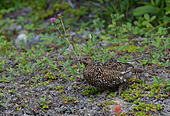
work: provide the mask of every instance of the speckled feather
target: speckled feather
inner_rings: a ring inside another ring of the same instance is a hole
[[[81,59],[80,58],[80,62],[84,64],[85,66],[84,70],[83,71],[83,75],[85,79],[86,79],[88,83],[96,87],[103,88],[107,88],[116,86],[126,82],[131,78],[131,72],[132,72],[134,68],[132,64],[127,63],[123,63],[115,61],[102,62],[96,63],[89,57],[85,57]]]

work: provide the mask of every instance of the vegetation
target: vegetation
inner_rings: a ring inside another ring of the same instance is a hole
[[[108,60],[115,58],[121,62],[138,61],[138,65],[143,66],[147,71],[156,68],[160,68],[166,72],[170,73],[170,43],[169,26],[170,20],[169,15],[170,11],[169,6],[170,0],[151,0],[151,2],[140,2],[137,0],[113,0],[84,0],[75,3],[73,8],[66,0],[60,0],[56,1],[52,0],[48,1],[44,0],[29,0],[31,1],[20,0],[17,2],[12,0],[10,1],[1,1],[0,10],[0,79],[0,83],[10,84],[14,84],[18,81],[17,77],[21,75],[26,75],[31,78],[22,86],[27,86],[31,90],[35,89],[39,86],[48,86],[53,81],[59,78],[62,78],[72,82],[77,81],[77,79],[83,79],[83,76],[79,74],[85,66],[78,63],[74,64],[76,57],[76,59],[82,56],[90,56],[98,62]],[[170,89],[170,81],[167,76],[161,79],[158,78],[159,72],[154,78],[153,84],[143,82],[143,80],[135,79],[130,80],[129,89],[124,91],[120,96],[126,101],[131,102],[135,105],[129,113],[133,115],[150,115],[154,112],[159,111],[165,107],[158,104],[148,104],[142,101],[140,97],[147,97],[165,100],[168,97]],[[15,38],[18,33],[14,30],[10,30],[8,27],[17,26],[18,24],[25,28],[26,31],[30,32],[27,39],[31,39],[31,35],[34,33],[41,35],[43,42],[29,48],[22,46],[19,49],[13,46],[14,41],[9,38]],[[66,90],[64,86],[55,86],[55,90],[59,92],[63,98],[62,102],[65,104],[74,104],[79,103],[78,96],[64,96]],[[28,17],[19,16],[16,18],[8,18],[8,13],[13,13],[17,10],[29,6],[32,8]],[[53,104],[48,95],[47,97],[40,97],[39,103],[34,107],[42,107],[43,112],[44,111],[48,110]],[[83,96],[100,95],[101,90],[90,86],[84,88]],[[0,103],[3,107],[8,100],[4,98],[6,93],[14,93],[20,90],[15,88],[8,90],[0,90]],[[78,34],[82,34],[84,30],[89,30],[88,37],[71,39],[69,33],[74,31]],[[114,104],[116,103],[109,101],[111,102],[99,103],[98,106],[103,107],[108,111],[108,105]],[[116,106],[119,109],[115,109],[116,115],[127,115],[120,111],[122,107]],[[55,18],[51,26],[45,27],[45,22],[50,22],[50,18]],[[75,91],[84,87],[80,85],[76,85],[72,87]],[[107,98],[117,97],[116,93],[110,92]],[[101,43],[106,43],[104,47],[96,47]],[[59,56],[64,56],[64,60],[58,60]],[[68,46],[71,46],[71,52],[67,52]],[[98,35],[94,35],[95,30],[101,33]],[[9,65],[8,59],[12,60],[12,65]],[[28,18],[31,24],[25,24]],[[51,3],[52,3],[52,8],[47,6]],[[28,103],[24,106],[29,109]],[[56,13],[61,12],[57,18]],[[150,94],[144,92],[149,90]],[[91,97],[91,102],[93,102],[93,97]],[[18,106],[17,111],[21,110]],[[17,25],[13,25],[16,21]],[[84,42],[86,44],[79,44]],[[50,88],[53,89],[52,85]]]

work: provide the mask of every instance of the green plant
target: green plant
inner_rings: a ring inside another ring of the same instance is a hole
[[[83,47],[82,52],[86,54],[84,55],[93,55],[95,51],[97,51],[94,46],[98,44],[100,40],[95,39],[98,37],[94,35],[92,36],[90,33],[89,35],[90,40],[89,42],[88,40],[86,45],[82,45],[82,49]],[[77,49],[78,49],[78,48],[77,47]]]
[[[102,103],[98,103],[98,106],[102,106],[103,104]]]
[[[4,95],[5,91],[5,89],[2,94],[0,91],[0,96],[2,97]]]
[[[75,89],[77,89],[79,87],[76,85],[72,87]]]
[[[162,0],[164,1],[158,0],[151,0],[151,2],[150,3],[144,2],[140,2],[138,3],[145,5],[143,6],[137,7],[137,8],[132,11],[132,12],[135,16],[139,16],[149,13],[153,15],[156,15],[158,18],[157,19],[160,25],[162,23],[166,24],[170,22],[170,18],[166,15],[170,14],[170,10],[169,8],[170,4],[169,0],[164,0],[166,1]],[[164,3],[165,1],[165,5]],[[165,13],[164,11],[165,9]]]
[[[15,8],[10,8],[8,9],[1,9],[0,12],[2,15],[9,13],[15,10]]]
[[[7,38],[3,35],[1,35],[0,38],[0,51],[1,51],[0,55],[1,55],[9,54],[10,50],[14,47],[9,47],[12,45],[10,41],[9,43],[7,40],[4,39]]]
[[[61,74],[61,78],[66,78],[68,76],[65,74]]]
[[[63,90],[59,90],[59,92],[60,94],[66,92]]]
[[[5,60],[0,58],[0,70],[4,70],[4,68],[6,61]],[[4,77],[3,76],[3,78],[4,78]]]
[[[78,73],[77,74],[77,69],[76,68],[78,67],[71,66],[73,67],[69,67],[70,73],[72,75],[77,75]],[[70,78],[75,79],[73,77]]]
[[[158,48],[160,48],[161,42],[161,38],[160,37],[156,37],[156,40],[151,42],[153,43],[152,44]]]
[[[2,79],[0,79],[0,82],[8,82],[10,81],[6,79],[6,75],[4,73],[2,76]]]
[[[80,102],[71,96],[67,97],[63,96],[63,100],[62,100],[64,104],[68,104],[70,102],[74,102],[72,103]]]
[[[116,103],[113,101],[106,101],[105,104],[108,105],[112,105]]]
[[[104,26],[105,20],[100,21],[102,20],[99,18],[93,20],[93,25],[90,26],[90,28],[95,28],[100,30],[104,28]]]
[[[128,14],[129,10],[135,6],[133,5],[137,3],[137,0],[130,1],[124,0],[121,1],[117,0],[113,1],[105,0],[98,0],[98,2],[97,3],[93,2],[91,3],[98,6],[99,7],[96,12],[97,12],[98,16],[103,19],[104,19],[106,24],[104,25],[107,25],[111,23],[110,16],[110,14],[116,14],[114,15],[120,14],[124,14],[125,16],[122,20],[118,20],[120,21],[120,24],[123,20],[127,20],[131,21],[132,20],[132,16]]]
[[[24,23],[26,19],[25,17],[19,16],[17,20],[16,21],[22,25],[23,27],[24,25]]]
[[[38,74],[37,73],[36,77],[32,77],[32,81],[35,83],[37,81],[42,78],[42,76]]]
[[[98,87],[97,89],[93,88],[91,86],[84,88],[87,90],[83,91],[83,95],[86,96],[84,95],[94,94],[100,91],[100,89]]]
[[[12,89],[14,90],[8,90],[9,93],[12,93],[17,91],[17,89]]]
[[[45,109],[48,109],[51,105],[52,107],[52,103],[50,99],[49,101],[49,96],[45,97],[41,97],[43,98],[40,97],[40,101],[39,103],[42,107],[43,110],[46,111]]]
[[[160,110],[164,108],[164,107],[159,104],[156,106],[157,111],[158,110]]]
[[[165,78],[164,78],[160,80],[159,79],[156,75],[154,78],[154,83],[160,84],[165,81]]]
[[[167,80],[166,82],[168,86],[165,90],[164,88],[164,91],[170,91],[170,80]]]
[[[59,74],[55,74],[54,76],[53,72],[47,72],[45,75],[45,77],[51,80],[57,79],[58,75]]]
[[[145,20],[142,22],[142,25],[146,26],[147,28],[151,28],[152,30],[153,27],[151,23],[156,17],[157,16],[153,16],[150,18],[151,17],[147,14],[145,14],[144,17]]]

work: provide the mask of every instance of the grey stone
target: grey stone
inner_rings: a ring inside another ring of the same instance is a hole
[[[69,85],[71,86],[67,86],[69,87],[66,89],[71,90],[72,90],[72,85]]]
[[[13,23],[12,25],[7,28],[6,29],[6,30],[11,31],[20,31],[22,28],[22,26],[17,24],[18,23]]]
[[[24,8],[23,9],[24,12],[29,14],[32,10],[33,9],[29,6]]]
[[[0,88],[4,88],[5,86],[5,84],[4,83],[0,83]]]

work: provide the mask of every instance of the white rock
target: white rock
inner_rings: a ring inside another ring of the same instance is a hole
[[[24,46],[25,46],[27,42],[27,37],[29,37],[25,35],[27,34],[22,34],[24,33],[20,34],[19,34],[16,39],[15,41],[15,45],[18,49],[19,47],[20,49],[19,42],[22,41],[24,42]]]

